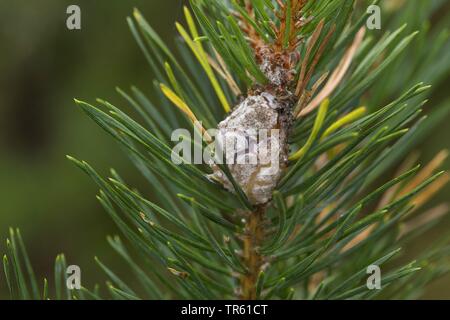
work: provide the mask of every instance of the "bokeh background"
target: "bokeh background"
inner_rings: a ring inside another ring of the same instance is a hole
[[[141,185],[141,179],[113,140],[83,114],[73,103],[73,97],[91,101],[98,97],[105,98],[120,106],[124,104],[115,91],[116,86],[127,89],[133,84],[150,94],[152,75],[144,58],[129,32],[126,19],[137,6],[164,40],[175,37],[174,21],[181,15],[182,1],[178,0],[38,0],[0,0],[0,252],[4,252],[4,242],[9,226],[20,227],[38,276],[51,275],[55,255],[65,252],[69,264],[78,264],[82,270],[82,281],[86,283],[102,282],[103,275],[93,261],[94,254],[114,268],[121,268],[104,239],[118,231],[95,199],[97,188],[80,170],[66,160],[65,155],[70,154],[87,161],[103,174],[112,166],[132,185]],[[450,117],[436,128],[429,139],[419,146],[423,161],[430,160],[437,151],[450,147]],[[66,8],[71,4],[80,5],[82,12],[82,30],[71,31],[66,28]],[[450,276],[431,285],[425,298],[450,298]],[[448,86],[435,91],[434,100],[448,98]],[[446,223],[434,230],[427,239],[432,239],[434,235],[448,230],[450,223],[448,218]],[[0,273],[0,299],[7,297],[4,275]],[[450,189],[446,188],[433,202],[438,203],[449,199]],[[140,191],[151,193],[146,184]],[[418,243],[417,248],[423,247],[423,243]]]

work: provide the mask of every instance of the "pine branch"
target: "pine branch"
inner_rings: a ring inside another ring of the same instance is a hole
[[[125,238],[109,237],[108,242],[139,280],[141,289],[127,283],[96,257],[96,262],[109,279],[104,293],[98,286],[69,292],[64,286],[66,261],[63,255],[56,257],[54,287],[45,279],[42,290],[38,285],[19,232],[11,230],[3,263],[8,287],[13,298],[31,299],[166,299],[361,299],[418,297],[429,282],[449,272],[447,234],[426,252],[416,254],[415,262],[399,263],[399,250],[443,220],[448,208],[446,203],[424,212],[421,207],[449,181],[448,173],[440,172],[446,152],[442,152],[423,169],[408,154],[450,111],[450,101],[439,102],[428,117],[422,116],[424,103],[433,95],[433,88],[420,81],[439,85],[450,68],[450,59],[442,58],[448,50],[448,32],[440,24],[430,29],[415,19],[418,9],[410,2],[404,4],[406,10],[391,11],[384,35],[363,29],[368,15],[363,5],[352,0],[320,1],[215,1],[191,0],[191,9],[184,8],[184,21],[178,22],[177,55],[167,46],[137,9],[128,24],[154,75],[154,93],[150,99],[138,88],[118,91],[126,103],[138,112],[142,119],[132,119],[124,109],[99,98],[95,105],[77,100],[77,106],[114,138],[155,192],[155,201],[149,200],[112,170],[109,177],[103,177],[86,162],[67,157],[96,183],[101,190],[97,198]],[[280,138],[275,151],[279,161],[273,172],[265,176],[265,165],[241,165],[211,161],[197,165],[173,153],[172,130],[182,128],[193,129],[199,137],[182,136],[195,151],[217,139],[206,130],[217,128],[221,134],[238,133],[244,137],[254,127],[279,131]],[[367,267],[373,263],[383,268],[383,288],[372,292],[365,284]],[[429,18],[442,4],[422,1],[420,10]],[[394,177],[389,169],[399,164]]]

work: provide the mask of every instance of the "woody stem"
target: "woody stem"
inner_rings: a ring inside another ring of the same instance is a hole
[[[263,257],[258,250],[262,243],[264,235],[264,224],[265,206],[260,206],[253,212],[251,212],[246,223],[245,234],[243,244],[243,262],[247,269],[247,273],[241,276],[240,283],[241,294],[240,298],[244,300],[254,300],[257,298],[256,293],[256,286],[259,273],[263,264]]]

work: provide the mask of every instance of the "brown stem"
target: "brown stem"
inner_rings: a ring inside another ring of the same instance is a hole
[[[259,274],[264,261],[263,256],[258,252],[258,248],[260,247],[264,237],[264,224],[265,206],[259,206],[254,212],[250,213],[246,223],[246,232],[243,243],[243,262],[249,272],[241,276],[240,282],[241,296],[240,298],[244,300],[256,300],[256,285]]]

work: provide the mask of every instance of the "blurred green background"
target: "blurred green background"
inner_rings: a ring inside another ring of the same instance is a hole
[[[9,226],[20,227],[38,275],[51,274],[54,256],[61,251],[65,253],[69,263],[81,266],[83,282],[92,283],[101,274],[93,262],[94,253],[113,264],[108,258],[111,253],[105,239],[106,235],[117,233],[116,228],[100,207],[95,197],[97,190],[93,183],[77,168],[64,157],[67,153],[89,161],[94,166],[104,173],[112,166],[131,182],[139,182],[136,172],[113,140],[83,114],[72,101],[75,97],[89,101],[101,96],[123,106],[123,101],[115,92],[116,86],[127,89],[133,84],[150,93],[152,77],[146,63],[127,26],[126,17],[131,15],[134,7],[138,7],[164,39],[175,36],[174,22],[181,12],[182,3],[178,0],[77,1],[55,0],[1,0],[0,5],[0,221],[1,253]],[[66,28],[66,9],[72,3],[81,7],[82,29],[71,31]],[[3,272],[0,276],[0,298],[7,298]]]
[[[112,139],[75,107],[73,97],[91,101],[98,97],[105,98],[120,106],[124,104],[115,91],[116,86],[127,89],[133,84],[150,94],[152,76],[144,58],[131,36],[125,18],[131,14],[133,7],[138,7],[164,40],[175,37],[174,21],[181,15],[182,1],[176,0],[79,0],[75,1],[61,0],[0,0],[0,238],[0,252],[4,252],[4,242],[10,225],[20,227],[38,275],[51,274],[55,255],[64,251],[69,264],[78,264],[82,270],[82,281],[86,283],[102,282],[102,274],[93,261],[93,256],[97,255],[114,268],[116,261],[105,240],[106,236],[118,232],[95,198],[97,190],[91,181],[65,158],[66,153],[85,160],[104,174],[112,166],[132,185],[141,185],[140,177]],[[449,147],[450,130],[448,120],[435,129],[431,138],[420,146],[424,161],[429,160],[440,149]],[[80,5],[82,12],[82,30],[69,31],[66,27],[66,7],[71,4]],[[426,298],[450,298],[450,278],[446,277],[429,288]],[[0,299],[7,297],[3,272],[0,276]],[[448,200],[449,191],[448,187],[433,201],[437,203]],[[435,99],[446,98],[448,89],[444,87],[440,93]],[[438,233],[450,227],[448,223],[433,232]],[[146,186],[140,191],[150,193],[150,189]]]

